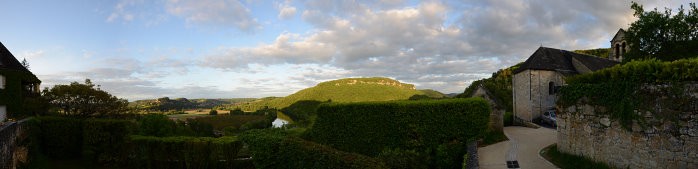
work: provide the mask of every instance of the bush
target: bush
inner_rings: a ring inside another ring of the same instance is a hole
[[[91,160],[89,161],[96,161],[100,163],[110,163],[119,164],[125,162],[125,158],[131,153],[127,149],[127,145],[130,140],[128,137],[132,132],[135,127],[134,122],[123,120],[91,119],[90,119],[85,121],[83,127],[83,156]]]
[[[377,158],[384,162],[388,167],[396,169],[419,169],[428,168],[427,164],[428,164],[427,160],[425,155],[414,150],[391,149],[387,149],[380,153]]]
[[[665,62],[654,59],[641,61],[634,61],[612,67],[589,73],[573,76],[566,77],[567,84],[590,83],[625,82],[647,83],[656,82],[697,81],[698,79],[698,58],[691,59],[683,59],[669,62]]]
[[[231,110],[230,111],[229,115],[244,115],[245,112],[240,108],[235,108],[237,109]]]
[[[158,137],[134,135],[130,137],[135,147],[135,168],[147,168],[154,169],[158,168],[175,169],[189,169],[228,168],[233,168],[237,166],[236,158],[239,151],[242,147],[242,142],[235,137],[223,137],[219,138],[203,137],[185,137],[181,136],[173,137]]]
[[[445,143],[438,146],[436,153],[436,168],[447,169],[462,168],[463,155],[467,153],[467,147],[464,143],[455,141],[453,142]]]
[[[353,153],[342,152],[319,144],[303,140],[299,138],[291,136],[287,136],[283,130],[274,128],[262,130],[253,130],[243,133],[241,136],[246,143],[250,145],[250,152],[256,168],[264,169],[267,168],[330,168],[334,169],[351,168],[387,168],[383,163],[376,159]]]
[[[175,122],[169,119],[166,115],[160,114],[146,114],[139,122],[139,135],[143,135],[152,136],[162,137],[173,136],[176,128]]]
[[[213,129],[212,125],[210,124],[195,120],[189,119],[187,119],[187,122],[189,126],[190,129],[194,131],[195,135],[199,137],[212,137],[214,136]]]
[[[225,136],[234,136],[237,132],[238,134],[238,129],[236,127],[232,126],[227,126],[229,127],[225,127],[223,130]]]
[[[70,118],[46,116],[44,117],[38,117],[39,121],[40,131],[41,133],[39,138],[41,147],[43,153],[50,157],[60,159],[79,157],[82,149],[83,131],[82,133],[83,125],[82,126],[83,120]]]
[[[503,117],[503,122],[504,124],[502,125],[507,126],[512,126],[513,124],[513,112],[506,112]]]
[[[412,101],[367,102],[355,103],[330,103],[321,105],[318,109],[318,117],[311,131],[312,140],[344,151],[355,152],[371,156],[375,156],[385,149],[399,148],[404,149],[414,149],[420,151],[425,151],[429,149],[434,149],[440,144],[456,140],[465,142],[469,139],[474,139],[481,136],[487,129],[490,117],[490,108],[488,102],[481,98],[434,100]]]
[[[218,115],[218,114],[217,110],[213,109],[212,108],[209,112],[209,115]]]

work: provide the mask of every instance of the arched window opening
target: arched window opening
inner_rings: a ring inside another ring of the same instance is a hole
[[[555,87],[554,82],[549,82],[549,95],[553,95],[555,92]]]
[[[626,52],[626,44],[624,41],[622,44],[622,51],[621,55]]]
[[[616,58],[620,56],[620,46],[621,45],[617,44],[615,46],[615,56]]]

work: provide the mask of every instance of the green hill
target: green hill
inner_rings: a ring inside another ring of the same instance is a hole
[[[229,108],[240,108],[245,111],[253,111],[267,107],[278,109],[290,116],[296,121],[312,116],[315,107],[322,102],[350,102],[373,101],[406,100],[415,95],[425,95],[432,98],[443,98],[448,96],[433,90],[416,90],[414,85],[410,84],[402,83],[396,80],[380,77],[373,77],[371,78],[349,78],[330,81],[320,83],[313,87],[304,89],[285,97],[273,98],[265,98],[251,102],[236,106],[232,106]]]

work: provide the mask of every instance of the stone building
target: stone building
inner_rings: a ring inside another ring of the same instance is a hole
[[[0,121],[2,121],[8,117],[8,113],[27,113],[24,107],[26,98],[33,98],[38,96],[39,88],[41,81],[31,72],[20,63],[1,42],[0,45]]]
[[[540,117],[543,112],[556,106],[556,92],[559,87],[566,84],[564,78],[567,76],[586,73],[613,66],[620,63],[617,61],[601,58],[594,56],[576,53],[564,50],[544,47],[540,47],[516,70],[513,73],[513,106],[515,121],[531,122]]]
[[[610,41],[611,45],[611,51],[609,52],[609,56],[608,58],[615,61],[622,62],[623,56],[623,54],[629,50],[630,48],[625,38],[625,32],[623,29],[619,29],[618,31]]]

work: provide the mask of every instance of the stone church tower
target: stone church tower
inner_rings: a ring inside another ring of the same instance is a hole
[[[625,32],[623,29],[619,29],[615,36],[611,39],[611,50],[609,53],[609,59],[615,61],[622,62],[623,56],[623,54],[629,50],[630,48],[624,36]]]

